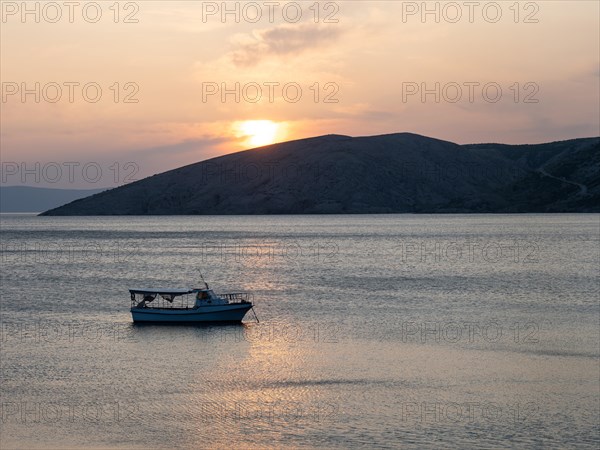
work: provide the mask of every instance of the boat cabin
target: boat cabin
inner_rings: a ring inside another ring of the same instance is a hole
[[[210,289],[195,289],[195,306],[198,306],[214,304],[225,304],[230,303],[226,300],[218,296]]]

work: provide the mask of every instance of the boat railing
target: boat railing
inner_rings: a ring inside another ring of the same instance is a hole
[[[226,300],[231,303],[253,303],[253,294],[245,292],[237,292],[235,293],[231,293],[219,294],[219,298],[220,297]]]

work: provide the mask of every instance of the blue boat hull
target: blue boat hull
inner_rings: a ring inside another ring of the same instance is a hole
[[[134,322],[163,323],[214,323],[218,322],[229,323],[237,323],[241,322],[245,315],[252,307],[252,303],[238,303],[234,304],[207,306],[203,306],[199,308],[182,309],[168,308],[163,309],[155,308],[131,308],[132,317]]]

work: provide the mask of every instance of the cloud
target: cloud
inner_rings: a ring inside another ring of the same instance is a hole
[[[346,117],[354,119],[371,120],[387,120],[395,117],[394,113],[386,110],[374,108],[368,103],[357,103],[347,106],[340,106],[332,109],[332,113],[337,117]]]
[[[209,150],[222,143],[232,141],[228,138],[216,137],[214,138],[187,139],[177,143],[143,148],[132,151],[132,154],[152,156],[160,155],[169,156],[187,154],[191,152],[196,152],[205,150]]]
[[[235,149],[236,138],[203,136],[203,137],[185,139],[165,144],[114,149],[108,152],[98,148],[91,148],[96,157],[93,161],[102,167],[104,172],[108,175],[113,174],[108,168],[118,163],[122,171],[132,167],[136,167],[134,180],[138,180],[143,178],[221,155],[225,152],[219,148],[220,144]],[[107,175],[103,180],[103,186],[113,186],[120,185],[122,180],[115,180]],[[126,164],[131,165],[126,168]]]
[[[135,162],[139,167],[139,174],[141,178],[157,173],[159,173],[189,164],[191,164],[229,152],[219,147],[223,145],[231,151],[236,149],[236,139],[228,137],[202,137],[180,140],[182,141],[161,145],[151,146],[119,151],[119,160],[129,160]]]
[[[315,24],[303,24],[295,26],[287,25],[281,25],[265,30],[255,31],[250,35],[237,35],[235,47],[230,56],[235,65],[245,67],[257,65],[262,59],[268,56],[296,55],[312,48],[325,46],[337,40],[342,34],[341,29],[334,27],[326,27]]]

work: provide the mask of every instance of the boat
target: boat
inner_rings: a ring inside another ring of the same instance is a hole
[[[205,282],[205,288],[163,289],[150,288],[142,289],[129,289],[131,301],[131,312],[133,321],[139,323],[241,323],[247,312],[252,310],[257,321],[258,319],[253,309],[252,295],[250,293],[240,292],[221,294],[217,295]],[[193,303],[189,302],[193,298]]]

